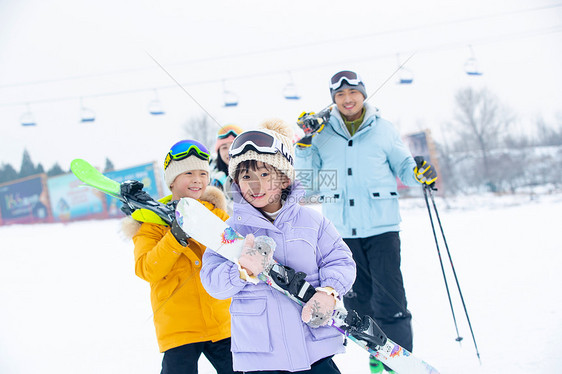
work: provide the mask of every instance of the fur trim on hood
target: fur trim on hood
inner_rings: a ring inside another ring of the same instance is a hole
[[[209,185],[206,189],[200,200],[206,201],[212,203],[215,207],[220,209],[226,212],[227,206],[226,198],[223,193],[220,189],[214,186]]]
[[[216,187],[208,185],[206,189],[200,200],[208,202],[212,204],[216,207],[226,212],[227,206],[226,199],[224,195],[221,190]],[[126,238],[131,239],[138,231],[142,223],[134,219],[129,215],[122,220],[121,225],[121,230]],[[165,200],[165,198],[160,200]]]

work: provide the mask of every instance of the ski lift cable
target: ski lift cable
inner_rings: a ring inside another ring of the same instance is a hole
[[[180,87],[184,93],[185,93],[204,111],[217,125],[221,126],[220,122],[205,109],[187,90],[183,87],[181,83],[176,80],[148,51],[145,51],[147,54],[161,69],[163,71],[176,83],[176,85]]]
[[[415,52],[414,52],[400,65],[374,90],[372,94],[368,95],[366,99],[363,101],[367,102],[369,100],[386,85],[386,84],[399,70],[403,68],[403,66],[417,53]],[[318,112],[322,112],[332,106],[332,103],[331,103],[325,107],[320,111]]]
[[[477,21],[487,19],[545,10],[562,6],[562,3],[529,8],[497,13],[452,20],[417,26],[382,31],[374,33],[350,36],[343,38],[312,42],[282,47],[273,48],[257,51],[249,51],[219,56],[213,56],[168,64],[168,66],[183,66],[197,63],[229,59],[269,53],[280,52],[295,49],[307,48],[311,46],[315,46],[333,43],[385,35],[397,33],[410,32],[433,27]],[[152,67],[147,66],[143,67],[122,69],[112,71],[97,73],[77,75],[54,79],[40,80],[15,83],[1,84],[0,88],[16,87],[23,86],[45,84],[65,81],[99,77],[145,71],[155,69]]]
[[[542,29],[501,35],[495,38],[485,37],[471,41],[471,45],[481,45],[497,43],[504,41],[544,35],[562,32],[562,25],[555,26]],[[276,75],[286,72],[286,68],[268,71],[227,77],[225,78],[186,82],[184,85],[200,85],[213,83],[217,83],[223,79],[236,80]],[[0,103],[0,107],[15,106],[20,106],[29,103],[35,104],[67,101],[76,100],[77,95],[52,98],[12,102]],[[421,48],[416,51],[417,54],[434,52],[453,49],[466,48],[468,42],[462,41]],[[356,57],[352,60],[346,58],[338,61],[332,60],[323,64],[316,64],[293,68],[292,71],[307,71],[329,66],[339,66],[352,62],[357,62]],[[86,98],[114,96],[150,91],[150,88],[143,88],[115,91],[109,91],[86,95],[80,95]],[[381,59],[390,57],[395,58],[396,52],[367,56],[361,59],[363,61],[368,61]],[[156,87],[160,90],[174,88],[178,85],[165,85]]]
[[[416,53],[417,52],[413,52],[402,64],[401,63],[398,67],[379,87],[370,95],[367,97],[365,101],[367,101],[371,98],[388,82],[397,72],[401,70],[404,66]]]
[[[381,90],[386,84],[399,70],[403,68],[403,66],[417,53],[415,52],[414,52],[385,79],[382,84],[381,84],[374,90],[372,94],[368,95],[367,98],[365,98],[364,102],[366,102],[376,95],[375,94]],[[333,103],[331,103],[325,107],[320,111],[317,113],[321,113],[327,110],[331,107]],[[327,138],[323,140],[324,144],[328,140]],[[317,146],[322,146],[322,143]]]

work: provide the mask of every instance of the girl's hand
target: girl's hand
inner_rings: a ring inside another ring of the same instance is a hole
[[[302,321],[306,323],[311,327],[315,328],[329,324],[331,320],[334,309],[336,305],[336,299],[333,295],[319,289],[304,306],[302,310],[301,317]]]
[[[247,274],[251,276],[260,274],[269,266],[272,261],[275,244],[271,238],[264,236],[260,236],[255,238],[253,234],[248,234],[245,240],[242,252],[238,260],[239,264],[242,269],[246,270]]]

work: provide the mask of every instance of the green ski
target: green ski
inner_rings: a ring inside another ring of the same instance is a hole
[[[118,182],[110,179],[105,176],[88,162],[82,159],[74,159],[71,163],[71,170],[77,178],[86,184],[116,198],[121,199],[121,184]]]
[[[169,206],[153,199],[147,192],[143,190],[144,185],[140,182],[135,180],[128,180],[120,183],[105,176],[84,159],[74,159],[71,163],[71,170],[76,177],[87,185],[105,193],[118,199],[124,204],[124,213],[131,214],[137,209],[147,209],[157,214],[166,224],[171,225],[174,218],[174,207]]]

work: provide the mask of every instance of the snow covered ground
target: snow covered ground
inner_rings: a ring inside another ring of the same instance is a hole
[[[448,279],[463,345],[455,342],[456,334],[425,204],[422,198],[402,199],[402,247],[403,269],[410,308],[413,314],[414,352],[444,373],[560,373],[562,364],[562,291],[562,246],[559,239],[562,226],[562,194],[540,196],[468,197],[447,201],[437,197],[436,201],[481,356],[479,364],[454,279],[449,270]],[[2,226],[0,232],[0,373],[159,373],[161,356],[158,352],[151,315],[148,284],[134,276],[132,244],[119,233],[119,220],[57,224]],[[335,357],[343,374],[368,373],[368,355],[349,342],[347,354]],[[215,373],[209,363],[201,359],[200,373]],[[445,249],[441,242],[442,255],[446,269],[450,269]]]

